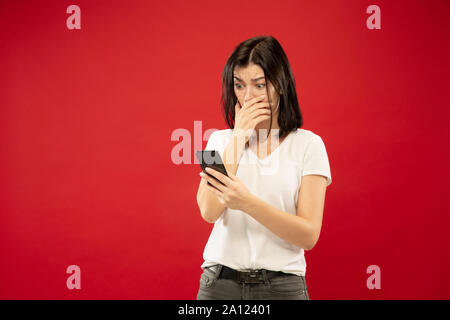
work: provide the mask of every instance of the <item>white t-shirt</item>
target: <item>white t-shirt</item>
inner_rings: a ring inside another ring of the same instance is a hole
[[[249,147],[245,148],[239,163],[236,175],[244,184],[251,193],[273,206],[289,214],[297,215],[297,202],[302,176],[310,174],[322,175],[327,177],[327,185],[331,184],[331,175],[329,162],[325,146],[321,137],[311,131],[300,128],[290,133],[273,152],[261,160],[256,155]],[[200,267],[204,269],[210,265],[221,264],[237,270],[264,269],[296,274],[304,276],[306,272],[306,263],[303,249],[280,238],[256,220],[242,211],[226,208],[222,214],[215,223],[203,253],[204,262]],[[210,136],[205,150],[217,150],[223,159],[223,152],[232,136],[233,129],[215,130]]]

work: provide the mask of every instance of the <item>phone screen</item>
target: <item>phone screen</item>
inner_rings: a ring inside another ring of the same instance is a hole
[[[207,174],[215,179],[220,182],[220,181],[210,174],[205,171],[206,167],[210,167],[215,170],[220,172],[225,175],[228,176],[226,169],[224,165],[221,157],[218,151],[216,150],[198,150],[197,152],[196,150],[196,155],[200,163],[201,169],[202,167],[203,172]],[[213,185],[208,182],[208,185],[214,187]]]

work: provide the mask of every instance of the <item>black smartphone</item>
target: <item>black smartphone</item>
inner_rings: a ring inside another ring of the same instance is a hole
[[[213,169],[218,171],[227,176],[228,176],[226,169],[224,165],[221,157],[218,151],[216,150],[198,150],[197,152],[196,150],[196,155],[200,163],[201,169],[202,167],[203,172],[207,174],[215,179],[220,182],[219,180],[210,174],[205,171],[206,167],[210,167]],[[215,187],[210,183],[208,182],[208,185]]]

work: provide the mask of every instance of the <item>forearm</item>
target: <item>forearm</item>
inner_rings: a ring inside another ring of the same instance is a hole
[[[197,203],[199,207],[202,217],[206,222],[210,223],[214,223],[218,219],[225,209],[225,206],[218,200],[217,196],[210,191],[205,186],[207,182],[202,179],[200,183],[197,195]]]
[[[235,175],[239,166],[239,162],[245,147],[244,141],[242,136],[240,136],[233,134],[223,153],[222,159],[227,172],[230,172]]]
[[[252,195],[245,208],[242,210],[259,222],[275,234],[284,240],[306,250],[311,250],[317,240],[314,236],[315,233],[311,224],[309,221],[302,217],[295,215],[289,214],[280,210],[265,202],[256,196]]]
[[[204,220],[210,223],[214,223],[218,219],[225,209],[225,205],[220,202],[215,194],[206,188],[206,181],[201,181],[197,195],[197,202]],[[242,153],[245,146],[239,136],[233,135],[226,147],[225,147],[222,158],[225,168],[228,173],[236,174]]]

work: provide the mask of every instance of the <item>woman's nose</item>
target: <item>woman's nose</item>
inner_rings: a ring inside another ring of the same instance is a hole
[[[247,100],[254,98],[256,96],[253,92],[247,91],[247,93],[245,95],[244,99]]]

